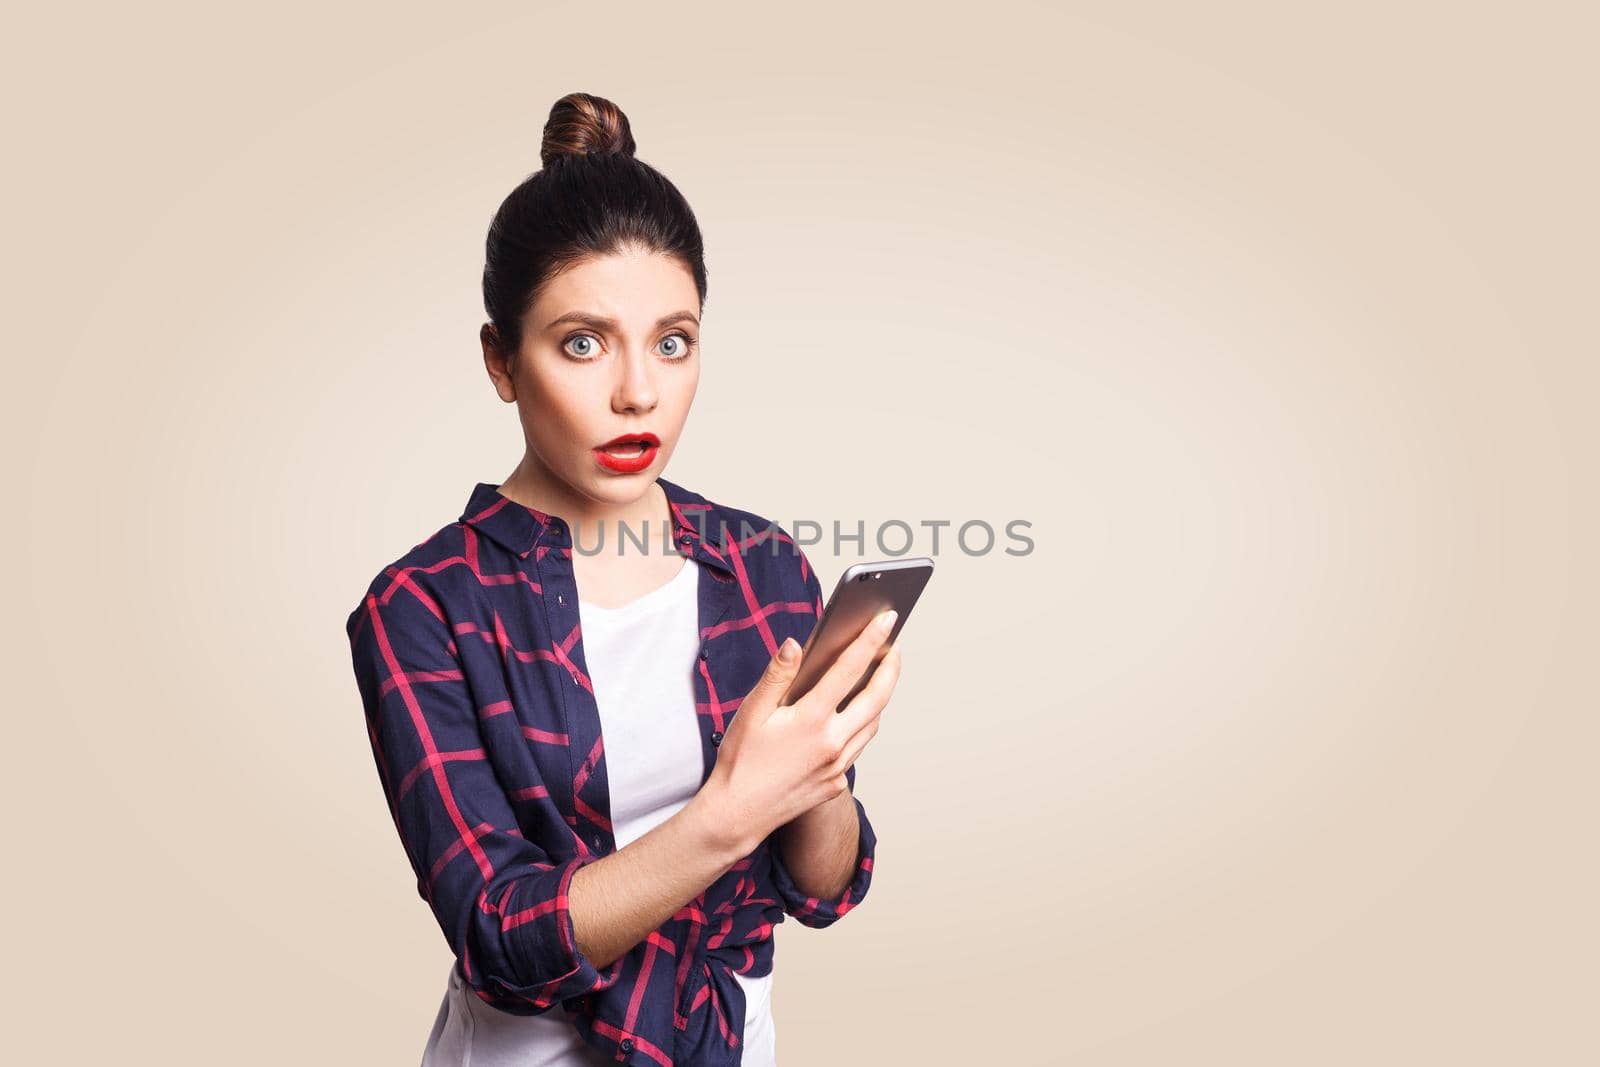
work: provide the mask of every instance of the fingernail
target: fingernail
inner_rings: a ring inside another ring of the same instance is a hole
[[[897,617],[897,611],[890,610],[880,617],[878,624],[878,628],[880,632],[885,633],[890,632]]]
[[[778,651],[778,660],[785,665],[792,664],[798,652],[798,645],[792,637],[786,637]]]

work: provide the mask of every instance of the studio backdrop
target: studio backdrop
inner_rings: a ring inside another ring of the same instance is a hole
[[[1003,2],[984,5],[323,5],[42,8],[15,15],[8,38],[8,557],[14,579],[7,645],[11,1056],[16,1063],[417,1063],[453,954],[423,899],[380,783],[344,624],[379,570],[459,519],[477,483],[504,484],[524,453],[522,426],[485,371],[484,235],[501,199],[540,165],[541,130],[558,97],[591,92],[623,108],[644,159],[694,205],[708,270],[693,408],[663,476],[711,501],[769,517],[800,541],[825,596],[851,564],[926,555],[936,569],[898,639],[902,673],[853,785],[877,833],[870,894],[831,927],[777,926],[771,1007],[781,1064],[1489,1064],[1593,1061],[1595,855],[1595,436],[1593,15],[1576,5],[1084,6]]]

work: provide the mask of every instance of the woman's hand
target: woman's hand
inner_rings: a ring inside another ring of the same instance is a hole
[[[883,612],[863,629],[807,694],[791,705],[779,703],[797,672],[801,648],[788,637],[760,679],[740,705],[722,743],[706,788],[719,792],[717,808],[726,815],[728,831],[750,852],[773,830],[849,789],[845,772],[876,733],[883,708],[887,705],[900,673],[899,648],[891,646],[871,674],[868,684],[840,712],[835,710],[867,668],[893,627],[894,612]],[[786,651],[793,654],[792,662],[783,661]]]

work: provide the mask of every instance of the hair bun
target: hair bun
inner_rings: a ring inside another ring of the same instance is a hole
[[[616,105],[606,99],[582,92],[567,94],[554,104],[544,129],[541,153],[542,164],[548,166],[558,157],[610,154],[634,155],[635,144],[627,117]]]

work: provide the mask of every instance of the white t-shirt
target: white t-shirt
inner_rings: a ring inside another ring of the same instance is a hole
[[[696,715],[693,671],[699,648],[698,591],[701,565],[685,557],[681,571],[667,583],[618,608],[602,608],[579,599],[583,649],[601,718],[614,836],[618,850],[642,836],[684,807],[699,790],[704,764]],[[613,1062],[585,1044],[559,1007],[540,1015],[520,1016],[493,1009],[464,988],[452,963],[449,984],[423,1056],[422,1067],[596,1067]],[[775,1067],[775,1029],[770,1008],[772,975],[754,978],[734,973],[746,996],[743,1059],[744,1067]]]

